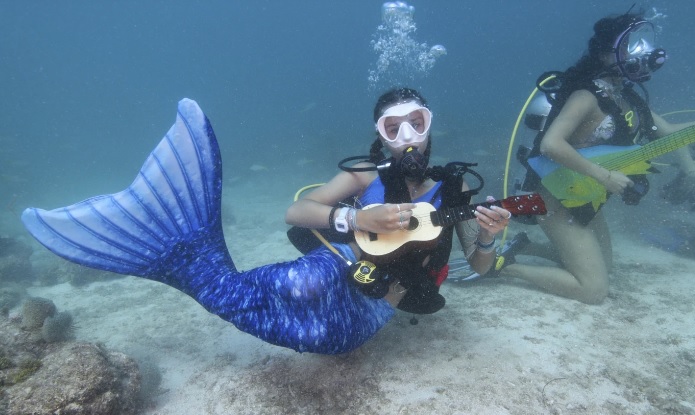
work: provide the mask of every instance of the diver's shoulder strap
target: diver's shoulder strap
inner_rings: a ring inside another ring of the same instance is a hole
[[[616,126],[616,131],[615,135],[621,141],[614,143],[618,145],[630,145],[653,141],[656,137],[656,130],[652,114],[647,101],[635,91],[632,84],[626,85],[621,93],[630,106],[634,108],[637,113],[639,122],[639,134],[631,130],[625,115],[623,115],[621,108],[609,97],[607,93],[593,83],[593,88],[586,88],[595,95],[602,111],[612,116]]]
[[[626,100],[630,103],[630,105],[636,109],[639,119],[640,139],[650,142],[658,138],[656,134],[656,128],[651,110],[647,101],[631,86],[624,88],[623,92]],[[642,88],[646,94],[646,90],[642,85]]]
[[[542,131],[538,133],[534,139],[534,143],[529,156],[536,156],[540,155],[540,144],[544,136],[545,132],[560,112],[570,95],[574,92],[580,90],[586,90],[596,97],[600,110],[613,117],[616,128],[615,137],[630,137],[628,125],[618,104],[609,96],[607,92],[590,80],[587,80],[576,84],[556,93],[546,93],[546,97],[551,104],[551,108],[546,123],[546,128]],[[646,104],[636,92],[630,86],[624,90],[627,91],[629,96],[628,101],[638,109],[640,120],[645,120],[645,128],[651,129],[653,124],[653,120]],[[628,145],[633,144],[631,138],[628,142],[615,144]],[[644,108],[647,108],[647,114],[644,114]]]
[[[431,170],[431,178],[436,181],[440,181],[443,183],[434,194],[430,202],[432,204],[441,194],[442,200],[442,207],[452,207],[470,204],[471,197],[476,194],[482,189],[484,182],[482,176],[470,167],[477,166],[477,163],[452,162],[444,166],[434,166]],[[465,173],[470,173],[480,182],[478,186],[467,191],[463,192],[461,191],[463,184]]]

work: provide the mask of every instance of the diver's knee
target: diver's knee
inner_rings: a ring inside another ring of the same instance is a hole
[[[608,284],[600,283],[588,287],[584,287],[579,297],[577,300],[586,304],[595,305],[599,305],[604,301],[608,294]]]

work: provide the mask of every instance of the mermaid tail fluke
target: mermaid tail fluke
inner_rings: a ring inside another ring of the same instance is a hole
[[[184,99],[179,102],[176,122],[147,159],[133,183],[125,190],[116,194],[96,196],[70,206],[49,211],[33,208],[26,209],[22,215],[23,224],[37,240],[57,255],[74,262],[94,268],[125,274],[150,277],[156,268],[160,268],[157,263],[177,241],[206,227],[219,227],[221,199],[221,164],[218,145],[209,122],[195,101]]]

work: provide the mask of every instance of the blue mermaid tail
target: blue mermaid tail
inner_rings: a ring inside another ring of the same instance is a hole
[[[116,194],[97,196],[70,206],[49,211],[27,208],[22,215],[23,224],[36,239],[54,253],[75,263],[123,274],[134,275],[167,284],[189,295],[209,311],[232,323],[239,329],[273,344],[304,352],[335,354],[351,351],[372,337],[394,314],[387,301],[370,299],[351,286],[346,278],[347,264],[324,247],[294,261],[269,265],[243,272],[237,270],[225,244],[221,223],[222,166],[218,145],[211,125],[195,101],[185,99],[179,102],[176,122],[145,162],[134,182],[125,190]],[[347,257],[353,256],[351,250],[345,245],[336,247]]]

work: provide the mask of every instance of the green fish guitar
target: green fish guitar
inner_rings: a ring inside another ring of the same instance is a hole
[[[528,158],[528,165],[540,176],[542,185],[565,206],[572,211],[586,213],[590,216],[586,222],[591,219],[607,200],[609,194],[605,187],[592,178],[581,174],[560,165],[544,156]],[[643,146],[638,145],[630,146],[614,146],[602,145],[577,150],[582,156],[611,171],[619,171],[629,176],[642,175],[652,172],[649,160],[695,142],[695,126],[691,126],[653,141]]]

